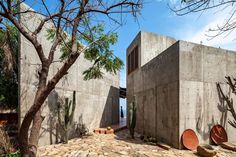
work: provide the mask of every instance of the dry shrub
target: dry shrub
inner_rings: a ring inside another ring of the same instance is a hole
[[[1,138],[0,143],[0,154],[7,154],[11,152],[12,146],[10,142],[10,140],[8,135],[1,127],[0,129],[0,140]]]

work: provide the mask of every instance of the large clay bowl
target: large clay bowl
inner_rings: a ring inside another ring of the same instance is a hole
[[[182,135],[182,143],[184,147],[190,150],[195,150],[197,147],[199,143],[199,141],[197,136],[195,132],[191,129],[188,129],[184,131]]]
[[[215,125],[211,130],[210,134],[211,140],[212,140],[214,144],[218,145],[224,142],[227,142],[228,140],[227,134],[224,128],[220,125]]]

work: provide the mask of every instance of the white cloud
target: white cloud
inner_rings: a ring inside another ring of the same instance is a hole
[[[211,17],[213,18],[207,18],[205,19],[210,19],[204,23],[206,23],[203,27],[198,29],[194,28],[194,23],[192,27],[193,28],[192,31],[188,32],[184,37],[182,37],[184,40],[189,41],[196,43],[201,43],[204,45],[212,46],[216,47],[220,47],[225,49],[236,50],[236,30],[233,31],[228,34],[226,32],[225,34],[212,38],[208,36],[211,36],[216,35],[217,32],[209,31],[209,29],[214,29],[218,27],[216,26],[222,26],[222,25],[227,18],[227,13],[225,12],[223,12],[219,14],[214,14],[216,15]],[[194,30],[199,30],[196,32],[194,32]]]

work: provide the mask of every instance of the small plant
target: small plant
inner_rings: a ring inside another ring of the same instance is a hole
[[[69,100],[69,98],[65,98],[65,100],[63,104],[62,103],[58,103],[58,122],[60,126],[61,129],[62,127],[61,136],[61,141],[64,143],[68,143],[69,134],[70,130],[72,127],[74,114],[76,103],[76,93],[77,92],[73,91],[73,100]],[[64,117],[64,120],[62,121],[61,115],[62,116]]]
[[[20,156],[20,152],[19,151],[15,151],[15,150],[12,145],[9,138],[8,134],[2,129],[0,127],[0,157],[16,157]]]
[[[1,157],[20,157],[20,151],[18,150],[16,151],[15,152],[4,155],[0,156]]]
[[[136,125],[136,103],[135,96],[133,96],[133,99],[130,105],[129,114],[130,115],[129,122],[129,129],[131,137],[134,138],[134,132]]]

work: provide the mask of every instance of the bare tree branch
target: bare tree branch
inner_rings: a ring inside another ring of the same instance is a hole
[[[236,27],[236,22],[235,11],[236,13],[235,4],[236,0],[223,0],[225,1],[219,0],[187,0],[185,1],[180,1],[183,2],[179,5],[175,6],[170,6],[169,4],[169,7],[172,11],[176,13],[176,15],[181,16],[192,13],[202,12],[208,10],[218,8],[222,11],[227,9],[229,10],[228,13],[230,16],[226,16],[225,19],[222,24],[217,25],[216,28],[208,30],[211,32],[215,32],[215,34],[213,35],[206,35],[212,39],[223,34],[229,35]],[[231,8],[232,9],[231,11],[227,8]]]

